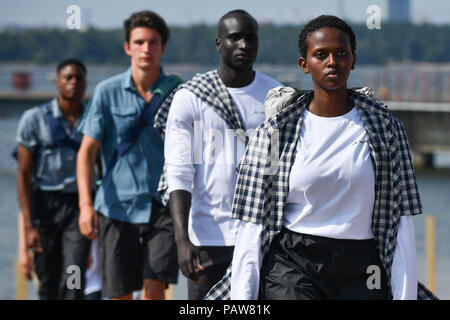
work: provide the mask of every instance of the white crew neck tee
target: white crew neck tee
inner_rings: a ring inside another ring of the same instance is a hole
[[[232,246],[235,242],[236,228],[238,221],[231,218],[233,198],[236,181],[236,167],[245,150],[245,142],[237,137],[225,121],[206,103],[189,90],[181,89],[176,93],[172,102],[167,122],[165,142],[165,160],[167,173],[168,191],[183,190],[190,192],[192,197],[188,226],[189,237],[192,243],[197,246]],[[280,85],[278,81],[255,70],[255,78],[248,86],[237,88],[226,87],[237,108],[249,136],[253,130],[265,120],[264,101],[269,90]]]
[[[296,152],[295,161],[292,167],[289,180],[289,191],[284,218],[284,226],[292,231],[302,233],[338,239],[369,239],[374,237],[371,228],[372,215],[375,196],[374,191],[374,173],[366,131],[356,108],[339,117],[321,117],[305,110]]]

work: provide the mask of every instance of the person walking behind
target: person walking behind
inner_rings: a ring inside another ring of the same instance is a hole
[[[34,266],[28,263],[28,269],[34,267],[39,282],[38,295],[41,300],[66,299],[83,299],[84,279],[90,245],[90,241],[81,234],[78,228],[79,213],[76,174],[76,156],[83,136],[77,129],[84,110],[82,102],[86,86],[86,68],[83,63],[75,59],[68,59],[58,63],[56,83],[59,96],[44,104],[26,111],[20,119],[17,132],[17,156],[18,162],[17,189],[24,231],[27,249],[33,251]],[[67,283],[72,273],[70,266],[74,266],[80,275],[79,281],[74,281],[75,288]]]
[[[218,23],[218,37],[216,41],[216,48],[221,57],[219,69],[197,75],[191,80],[182,85],[180,90],[175,95],[168,115],[165,149],[170,210],[173,218],[179,265],[182,272],[188,279],[188,299],[195,300],[202,299],[207,292],[223,275],[232,258],[235,241],[236,223],[230,218],[233,192],[236,179],[236,163],[243,153],[247,135],[264,120],[264,107],[263,103],[269,89],[279,86],[279,82],[253,69],[258,49],[258,24],[250,14],[242,10],[235,10],[225,14]]]
[[[177,282],[178,272],[176,261],[176,250],[170,213],[162,204],[157,188],[164,162],[163,148],[164,144],[163,135],[167,111],[176,88],[183,81],[177,76],[165,75],[160,65],[169,37],[169,31],[164,20],[152,11],[140,11],[132,14],[124,23],[125,36],[124,51],[131,59],[131,67],[125,72],[107,79],[98,84],[89,105],[89,111],[82,124],[81,129],[84,135],[77,162],[80,215],[79,224],[82,234],[91,239],[98,239],[98,254],[100,270],[102,275],[102,296],[112,299],[132,299],[132,292],[142,289],[142,299],[164,299],[164,290],[168,284]],[[91,191],[95,159],[100,150],[105,169],[101,184],[93,201]]]

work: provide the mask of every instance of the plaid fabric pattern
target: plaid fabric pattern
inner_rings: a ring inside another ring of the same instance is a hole
[[[153,127],[158,130],[164,140],[166,122],[167,122],[168,115],[171,103],[175,94],[181,87],[181,85],[179,85],[170,93],[161,105],[156,114],[154,119],[154,123]]]
[[[227,124],[231,129],[238,130],[241,134],[246,130],[237,108],[233,100],[226,87],[218,75],[217,70],[213,70],[208,72],[194,76],[193,79],[181,85],[181,88],[185,88],[192,92],[215,111]]]
[[[267,120],[255,130],[238,168],[238,175],[233,204],[232,217],[262,225],[262,248],[263,260],[269,249],[271,242],[280,231],[283,223],[284,209],[289,190],[289,179],[290,171],[295,159],[295,149],[302,122],[303,113],[313,96],[312,92],[301,94],[288,106]],[[381,102],[355,90],[348,90],[348,96],[353,101],[366,128],[375,174],[375,201],[372,219],[372,229],[379,254],[389,278],[395,251],[400,215],[414,215],[422,213],[422,207],[416,183],[411,155],[405,132],[401,122],[389,113],[386,106]],[[224,276],[210,291],[204,299],[229,299],[231,288],[231,264]],[[418,291],[418,299],[438,299],[419,282]]]
[[[179,85],[169,94],[165,100],[161,105],[155,117],[154,123],[154,127],[161,135],[164,140],[165,135],[165,131],[169,110],[173,99],[175,94],[181,87],[181,85]],[[168,203],[168,195],[166,191],[167,189],[166,166],[164,163],[163,170],[158,185],[158,193],[160,194],[162,202],[166,207]]]
[[[235,131],[236,136],[241,137],[245,140],[245,127],[237,108],[233,100],[226,87],[218,75],[217,70],[213,70],[202,74],[197,74],[192,79],[180,85],[177,90],[184,88],[192,92],[210,107],[226,122],[229,127]],[[166,167],[164,164],[163,173],[159,182],[158,191],[161,196],[164,205],[167,206],[169,198],[166,174]],[[160,117],[164,126],[164,132],[170,105],[170,102],[168,107],[164,109],[160,109],[161,114]],[[173,96],[166,98],[171,101],[173,100]]]

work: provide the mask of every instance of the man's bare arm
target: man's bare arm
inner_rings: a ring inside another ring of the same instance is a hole
[[[94,169],[100,144],[100,142],[88,136],[84,136],[77,157],[77,179],[79,198],[79,206],[80,210],[79,223],[80,232],[89,239],[97,239],[97,216],[93,206],[92,191],[94,176]]]
[[[19,144],[18,147],[18,160],[17,183],[17,191],[19,203],[23,217],[25,235],[27,248],[36,250],[42,253],[42,249],[40,241],[40,236],[32,221],[31,206],[32,208],[32,169],[34,161],[34,153],[23,146]]]
[[[188,225],[191,203],[191,193],[184,190],[175,190],[170,193],[169,200],[169,207],[173,223],[175,236],[175,240],[177,247],[178,263],[183,274],[187,277],[195,281],[198,279],[198,270],[203,270],[203,267],[201,266],[197,247],[193,245],[189,238],[188,231]]]

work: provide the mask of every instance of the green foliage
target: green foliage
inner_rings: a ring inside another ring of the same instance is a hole
[[[171,37],[167,45],[166,53],[164,56],[164,61],[174,63],[187,63],[210,64],[216,64],[218,61],[218,57],[215,46],[215,40],[217,36],[217,32],[215,27],[204,25],[196,25],[188,28],[176,27],[171,28]]]
[[[28,29],[20,31],[6,31],[0,32],[0,62],[14,62],[53,63],[67,57],[77,57],[87,63],[96,63],[125,64],[129,63],[129,59],[123,51],[123,33],[122,29],[110,30],[103,30],[91,29],[83,32],[53,29]],[[450,26],[399,24],[393,24],[383,23],[381,30],[370,30],[364,25],[353,25],[357,40],[358,64],[383,64],[391,62],[450,62]],[[211,65],[218,64],[219,58],[215,46],[215,39],[217,35],[216,26],[200,25],[195,25],[188,27],[171,27],[171,35],[164,58],[164,62],[171,63],[193,63]],[[257,63],[282,64],[296,64],[298,59],[298,49],[297,40],[300,26],[281,26],[269,24],[260,25],[260,46]]]

